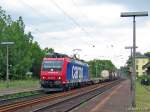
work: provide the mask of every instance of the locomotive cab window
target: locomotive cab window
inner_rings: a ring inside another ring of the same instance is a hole
[[[42,70],[49,71],[61,71],[63,63],[63,61],[59,60],[47,60],[43,62],[42,66]]]

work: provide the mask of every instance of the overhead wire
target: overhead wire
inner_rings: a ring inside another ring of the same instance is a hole
[[[53,0],[48,0],[55,5],[66,17],[70,20],[78,27],[89,37],[91,37],[89,33],[89,32],[86,31],[76,20],[72,17],[61,7]],[[26,6],[39,15],[39,14],[44,16],[48,19],[50,19],[49,16],[48,16],[45,14],[34,8],[29,4],[23,1],[24,0],[19,0],[19,2],[20,2],[24,5]],[[94,47],[96,46],[92,44],[87,42],[87,41],[84,40],[85,43],[91,46],[91,44],[93,48]],[[39,29],[38,32],[41,32],[42,33]]]
[[[87,20],[88,18],[88,16],[84,13],[82,11],[82,10],[77,4],[74,0],[72,0],[73,5],[77,8],[76,9],[80,10],[80,14],[82,14],[82,16],[86,18]]]
[[[85,18],[86,18],[86,21],[88,21],[88,17],[85,13],[84,14],[82,10],[77,3],[73,0],[72,1],[73,5],[75,6],[77,10],[80,10],[80,14]],[[92,46],[93,47],[95,47],[94,43]],[[92,37],[91,34],[90,37]],[[92,39],[93,43],[95,42],[93,41]],[[90,27],[91,27],[91,26],[90,25]],[[89,35],[88,34],[88,36],[89,36]]]
[[[51,2],[62,12],[65,16],[69,19],[77,26],[85,33],[86,33],[87,36],[93,38],[89,33],[89,32],[86,31],[84,27],[83,27],[71,16],[61,7],[57,4],[59,3],[57,3],[53,0],[48,0]],[[90,45],[95,46],[93,44]]]

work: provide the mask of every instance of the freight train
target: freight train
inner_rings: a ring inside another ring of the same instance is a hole
[[[50,54],[46,57],[43,60],[41,68],[41,73],[40,77],[41,81],[41,87],[42,87],[44,91],[56,91],[69,90],[72,88],[80,87],[81,86],[88,85],[92,84],[96,82],[100,82],[100,79],[90,79],[89,72],[89,67],[87,63],[80,61],[76,59],[71,58],[66,55],[57,53],[52,53],[54,54]]]

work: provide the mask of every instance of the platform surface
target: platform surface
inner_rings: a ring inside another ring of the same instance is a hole
[[[73,112],[130,112],[131,108],[131,96],[130,85],[130,81],[128,80],[126,80],[122,82],[118,85],[109,90],[101,95],[99,95],[91,100],[83,104],[79,107],[74,110]]]

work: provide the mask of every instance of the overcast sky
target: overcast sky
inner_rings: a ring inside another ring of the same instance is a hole
[[[124,65],[130,54],[130,50],[125,50],[124,47],[132,45],[132,32],[133,28],[132,23],[132,18],[120,18],[120,12],[133,11],[146,11],[150,12],[150,0],[0,0],[0,6],[5,10],[7,14],[10,14],[15,21],[20,16],[22,16],[26,26],[26,32],[31,31],[34,37],[34,40],[38,42],[41,48],[49,47],[54,48],[56,52],[59,52],[71,55],[73,54],[73,49],[80,49],[82,50],[77,52],[79,53],[81,58],[85,60],[90,60],[95,58],[98,59],[111,59],[114,64],[118,67]],[[137,31],[136,29],[138,51],[142,53],[150,51],[150,41],[149,37],[150,33],[150,17],[141,17],[136,19],[137,25]]]

